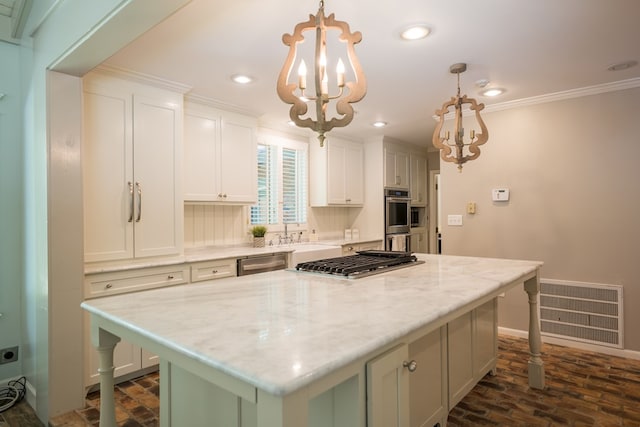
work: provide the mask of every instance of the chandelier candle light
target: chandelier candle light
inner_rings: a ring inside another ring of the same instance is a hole
[[[334,14],[324,17],[324,1],[320,0],[318,14],[309,16],[309,21],[296,24],[293,35],[285,33],[282,38],[284,44],[289,46],[289,52],[277,82],[277,91],[280,98],[287,104],[292,104],[290,111],[290,118],[297,126],[309,128],[317,132],[321,148],[324,144],[325,133],[336,127],[344,127],[353,120],[354,110],[351,104],[359,101],[366,95],[366,80],[353,46],[363,40],[360,32],[351,33],[347,22],[335,20]],[[329,78],[327,68],[327,29],[341,30],[338,40],[346,44],[347,56],[356,81],[345,81],[345,66],[341,58],[337,62],[335,79],[337,88],[335,95],[330,95]],[[313,93],[307,93],[307,67],[303,59],[299,61],[297,83],[288,81],[298,53],[298,45],[304,41],[303,31],[315,29],[315,52],[313,68]],[[335,110],[338,116],[327,120],[327,106],[332,101],[336,101]],[[308,102],[315,102],[316,116],[315,120],[309,117],[303,118],[308,110]]]
[[[445,102],[440,110],[436,110],[436,114],[440,119],[435,129],[432,140],[434,146],[440,150],[442,161],[457,163],[459,172],[462,172],[462,166],[465,162],[476,159],[480,156],[480,151],[479,146],[487,142],[488,138],[488,131],[480,115],[480,111],[484,108],[484,104],[477,104],[476,100],[472,98],[467,98],[467,95],[460,97],[460,73],[465,72],[467,67],[465,63],[460,63],[450,66],[450,72],[457,74],[458,83],[457,86],[457,95],[449,101]],[[477,133],[473,130],[470,131],[468,142],[464,143],[464,130],[462,122],[462,108],[463,104],[470,104],[470,110],[475,111],[475,116],[482,133]],[[441,132],[447,112],[452,105],[455,109],[454,134],[454,143],[449,143],[450,132],[446,130],[445,137],[441,136]],[[455,147],[455,152],[451,149]],[[466,152],[470,154],[465,154],[465,146]]]

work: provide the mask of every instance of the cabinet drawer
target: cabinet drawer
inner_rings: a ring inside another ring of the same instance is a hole
[[[236,258],[231,259],[226,259],[210,261],[195,263],[191,265],[191,281],[193,282],[216,279],[227,277],[233,277],[237,275]]]
[[[111,273],[93,274],[85,276],[85,298],[91,298],[124,293],[180,284],[188,283],[189,279],[189,266],[179,265],[177,266],[149,268],[115,272]]]

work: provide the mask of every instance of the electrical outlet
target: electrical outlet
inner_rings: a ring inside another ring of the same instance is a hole
[[[17,346],[13,347],[1,349],[0,350],[0,364],[3,364],[18,361],[19,347]]]

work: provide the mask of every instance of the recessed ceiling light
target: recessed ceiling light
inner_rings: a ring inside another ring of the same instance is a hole
[[[480,94],[481,96],[494,97],[503,94],[505,91],[505,89],[499,88],[491,88],[481,91]]]
[[[242,84],[247,84],[252,82],[253,80],[254,79],[249,76],[241,74],[236,74],[230,77],[235,83]]]
[[[387,124],[387,122],[381,121],[377,121],[372,124],[374,127],[381,128],[386,126]]]
[[[430,32],[430,28],[423,24],[415,24],[405,27],[400,33],[400,37],[405,40],[417,40],[422,39],[428,36]]]
[[[634,60],[629,60],[631,61],[627,61],[610,65],[607,69],[610,71],[619,71],[627,69],[635,66],[639,63],[638,62]]]

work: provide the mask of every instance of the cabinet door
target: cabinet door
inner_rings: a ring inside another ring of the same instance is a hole
[[[125,259],[133,257],[133,194],[134,180],[133,176],[132,101],[130,93],[112,88],[106,89],[98,85],[92,85],[84,91],[84,138],[82,150],[83,174],[84,232],[85,262]]]
[[[136,205],[134,222],[135,236],[135,257],[141,257],[177,254],[181,252],[183,236],[182,177],[180,168],[182,157],[182,107],[161,97],[156,98],[134,95],[134,123],[133,130],[134,152],[134,190],[136,194]]]
[[[427,187],[427,158],[413,154],[411,154],[410,157],[411,164],[410,173],[411,183],[410,188],[411,202],[412,206],[426,206],[427,195],[426,191]]]
[[[340,141],[336,140],[331,140],[327,145],[327,194],[328,204],[346,204],[346,186],[345,188],[347,163],[346,154],[346,145]]]
[[[448,331],[447,335],[448,349],[449,393],[449,411],[474,387],[473,362],[473,350],[472,346],[473,340],[472,312],[470,312],[448,323]]]
[[[444,424],[448,413],[447,400],[447,368],[446,345],[446,327],[442,327],[414,341],[409,344],[409,359],[417,361],[417,369],[409,375],[410,401],[410,427],[434,426],[440,423]]]
[[[409,187],[409,155],[404,152],[394,150],[390,148],[385,148],[384,157],[384,165],[385,187],[408,189]]]
[[[345,147],[345,202],[348,204],[355,204],[360,205],[364,203],[364,151],[361,144],[350,144]]]
[[[219,188],[222,193],[224,202],[247,203],[255,203],[257,199],[257,172],[256,157],[257,145],[255,133],[255,120],[225,113],[222,120],[222,131],[220,143],[219,172]]]
[[[495,369],[497,358],[497,300],[495,298],[474,310],[474,373],[478,381],[490,371]]]
[[[408,370],[403,367],[403,362],[408,359],[408,346],[403,344],[381,355],[367,363],[366,368],[367,396],[367,427],[409,427],[409,391]]]
[[[125,340],[121,340],[116,346],[114,352],[114,378],[141,370],[141,348]],[[87,351],[89,352],[88,361],[87,377],[85,379],[85,387],[99,383],[100,377],[98,370],[100,363],[98,351],[90,343],[91,339],[87,339]]]
[[[219,116],[201,114],[195,111],[186,111],[184,119],[184,201],[216,201],[219,192],[217,174],[218,174],[217,161],[219,157],[217,150],[221,125]]]

